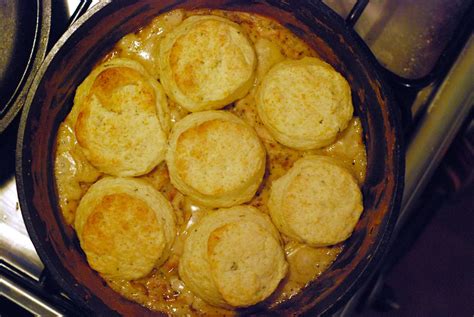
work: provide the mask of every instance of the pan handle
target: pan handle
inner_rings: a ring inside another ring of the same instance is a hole
[[[75,21],[87,11],[91,5],[93,1],[91,0],[81,0],[79,4],[74,12],[70,18],[68,22],[68,27],[72,25]]]
[[[358,20],[368,4],[369,0],[357,0],[355,4],[348,15],[345,20],[346,24],[351,27],[355,27],[354,26]]]

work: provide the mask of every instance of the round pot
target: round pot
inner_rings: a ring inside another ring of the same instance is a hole
[[[249,309],[249,313],[274,313],[280,315],[307,313],[313,315],[334,312],[357,290],[380,261],[390,236],[400,204],[403,184],[404,164],[399,113],[375,66],[375,59],[359,37],[343,20],[321,2],[271,1],[200,0],[196,1],[108,0],[93,7],[70,28],[52,49],[36,76],[28,95],[20,126],[17,147],[17,183],[22,213],[29,233],[41,259],[53,277],[74,302],[88,311],[97,314],[147,315],[156,313],[125,299],[110,289],[97,273],[90,268],[81,250],[73,229],[64,223],[59,209],[54,177],[55,140],[58,128],[72,107],[74,94],[77,87],[101,58],[120,38],[146,24],[155,16],[176,8],[219,8],[257,13],[274,18],[312,46],[320,56],[345,76],[351,86],[355,110],[363,125],[368,162],[367,175],[363,190],[365,209],[352,235],[345,243],[345,247],[331,267],[294,297],[281,304],[262,311]]]

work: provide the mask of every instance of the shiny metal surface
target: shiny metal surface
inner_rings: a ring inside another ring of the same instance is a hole
[[[0,133],[4,132],[21,110],[28,90],[33,80],[33,75],[39,68],[46,54],[51,24],[51,0],[20,1],[2,0],[0,4],[0,114]]]
[[[67,8],[68,12],[67,12],[69,16],[72,16],[77,8],[81,2],[81,0],[66,0]],[[91,7],[99,2],[101,0],[92,0]]]
[[[405,186],[401,212],[394,231],[394,239],[397,231],[406,221],[412,211],[414,205],[420,195],[444,156],[465,118],[474,105],[474,36],[471,35],[453,66],[437,91],[432,95],[429,106],[423,115],[417,129],[412,136],[406,152],[406,167]]]
[[[422,96],[423,100],[428,100],[430,106],[422,116],[420,124],[410,140],[407,148],[404,192],[400,214],[394,229],[391,243],[395,243],[400,230],[414,211],[414,207],[419,197],[425,188],[432,175],[437,168],[464,120],[474,105],[474,82],[471,77],[474,72],[474,37],[472,35],[441,85],[436,91],[433,86],[429,88],[430,96]],[[366,285],[354,295],[343,309],[335,316],[342,317],[353,316],[357,306],[367,287]],[[384,275],[380,275],[374,284],[366,302],[371,303],[384,282]],[[368,278],[367,283],[371,282],[372,278]]]
[[[399,76],[410,79],[417,79],[426,75],[431,71],[454,32],[464,13],[471,4],[471,0],[371,0],[355,26],[355,29],[364,40],[382,65]],[[343,17],[347,16],[356,1],[352,0],[322,0]]]
[[[63,316],[63,314],[55,308],[50,305],[34,294],[22,287],[18,285],[9,279],[3,276],[0,276],[0,296],[4,296],[15,303],[19,305],[28,311],[37,316]]]
[[[0,185],[0,260],[4,261],[30,277],[38,281],[43,270],[44,266],[40,260],[28,235],[19,207],[18,198],[16,188],[15,179],[12,175],[5,183]]]

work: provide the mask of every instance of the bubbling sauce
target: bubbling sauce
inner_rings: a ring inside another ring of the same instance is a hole
[[[322,149],[307,151],[299,151],[288,148],[275,141],[263,125],[257,114],[254,97],[256,86],[268,70],[276,63],[286,58],[297,59],[307,56],[317,56],[316,52],[295,35],[273,20],[258,15],[240,12],[213,10],[198,10],[192,11],[176,10],[157,17],[149,24],[137,32],[124,36],[110,53],[106,55],[102,61],[118,57],[134,59],[144,65],[153,77],[159,80],[158,56],[160,39],[189,15],[210,14],[225,17],[241,25],[256,49],[257,64],[255,84],[247,96],[223,109],[234,113],[252,126],[262,140],[267,152],[267,164],[264,179],[255,196],[249,203],[267,214],[266,203],[269,196],[270,184],[288,171],[296,160],[308,154],[321,154],[335,158],[350,170],[361,186],[364,180],[366,168],[366,153],[362,138],[362,128],[359,118],[353,118],[346,130],[342,132],[334,143]],[[156,268],[146,277],[131,281],[106,279],[109,286],[123,296],[153,310],[179,316],[188,315],[234,315],[236,312],[214,307],[192,294],[178,275],[178,263],[183,250],[183,243],[189,231],[199,219],[205,216],[210,210],[194,203],[171,185],[166,165],[163,161],[149,174],[139,177],[146,180],[162,193],[171,202],[176,214],[178,232],[170,257],[162,267]],[[75,211],[80,200],[87,190],[102,175],[86,159],[77,143],[73,130],[74,120],[70,114],[59,128],[57,139],[55,173],[60,205],[65,221],[69,225],[73,224]],[[283,236],[285,254],[289,265],[289,273],[272,296],[265,303],[272,306],[297,294],[303,287],[323,273],[333,262],[342,249],[343,245],[320,248],[314,248],[295,242]],[[172,125],[188,114],[187,110],[169,100]]]

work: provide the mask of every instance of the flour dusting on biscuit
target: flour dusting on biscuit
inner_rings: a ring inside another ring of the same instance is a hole
[[[170,136],[170,146],[167,156],[167,162],[172,183],[176,188],[196,201],[208,207],[227,207],[240,204],[250,200],[254,195],[262,180],[265,168],[265,151],[261,142],[253,129],[241,119],[230,113],[222,111],[207,111],[188,115],[174,126]]]
[[[342,242],[350,236],[363,210],[362,195],[354,176],[347,170],[341,166],[332,158],[314,155],[305,157],[297,161],[291,169],[283,176],[272,183],[271,191],[268,206],[273,221],[281,232],[294,239],[312,246],[325,246],[332,245]]]
[[[179,274],[188,287],[196,294],[211,304],[222,307],[247,307],[264,300],[273,293],[287,272],[288,266],[285,259],[278,232],[270,221],[269,217],[253,207],[243,205],[225,209],[220,209],[205,216],[193,229],[185,242],[184,249],[179,266]]]
[[[220,293],[226,302],[235,307],[245,307],[253,305],[266,299],[276,288],[280,281],[285,260],[279,241],[263,228],[255,223],[251,222],[238,222],[225,225],[211,232],[208,241],[208,258],[212,276]]]
[[[304,150],[319,148],[331,144],[336,138],[338,133],[346,128],[353,114],[353,108],[350,87],[345,78],[336,71],[328,64],[317,58],[306,57],[300,60],[286,60],[273,66],[263,79],[258,89],[256,97],[257,110],[262,121],[274,138],[282,144],[295,149]]]
[[[71,114],[75,123],[74,128],[76,137],[88,161],[100,171],[115,176],[138,176],[149,172],[164,159],[166,148],[166,143],[169,126],[169,117],[166,97],[159,83],[151,77],[139,63],[132,60],[122,59],[113,59],[97,67],[78,88]]]
[[[161,77],[159,77],[168,96],[183,107],[192,112],[221,108],[234,101],[245,96],[252,86],[255,77],[256,59],[254,48],[239,25],[227,19],[215,16],[193,16],[186,19],[174,30],[165,36],[160,45],[160,56],[159,60]]]
[[[157,191],[150,185],[143,181],[130,178],[117,178],[107,177],[93,184],[81,200],[76,212],[75,227],[82,248],[91,267],[107,278],[116,278],[130,280],[145,276],[155,267],[159,266],[168,258],[176,233],[174,215],[170,203]]]

